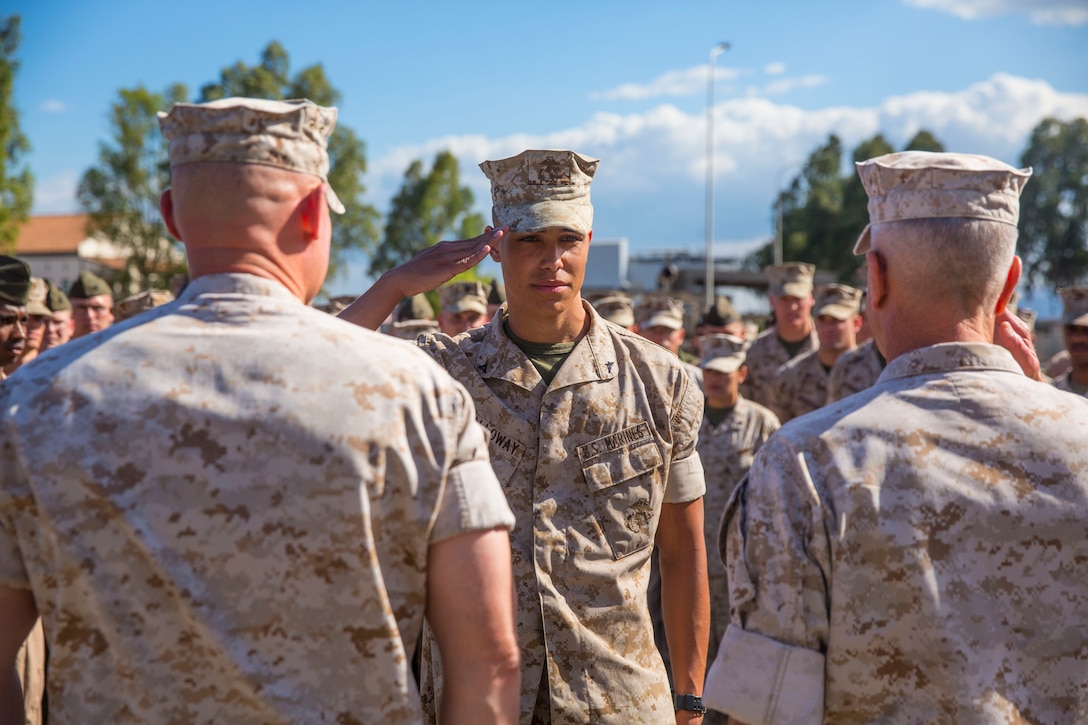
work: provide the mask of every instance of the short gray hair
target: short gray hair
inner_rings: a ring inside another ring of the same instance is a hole
[[[872,226],[872,249],[881,253],[903,281],[922,298],[958,303],[964,311],[984,310],[992,312],[1003,288],[1016,250],[1017,228],[1008,224],[984,220],[960,218],[902,220],[877,224]]]

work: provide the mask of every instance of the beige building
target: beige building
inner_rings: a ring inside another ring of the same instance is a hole
[[[16,242],[15,255],[25,260],[30,266],[34,276],[48,278],[65,292],[81,271],[89,270],[109,281],[124,267],[124,254],[109,242],[90,237],[87,232],[88,215],[83,214],[31,216],[22,227]]]

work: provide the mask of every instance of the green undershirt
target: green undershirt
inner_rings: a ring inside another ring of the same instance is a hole
[[[551,383],[562,364],[574,349],[576,341],[556,343],[537,343],[521,339],[511,332],[507,317],[503,321],[503,328],[508,337],[521,349],[533,364],[547,385]]]
[[[704,407],[704,413],[711,426],[715,427],[719,425],[732,413],[736,406],[735,405],[723,408],[716,408],[706,404]]]

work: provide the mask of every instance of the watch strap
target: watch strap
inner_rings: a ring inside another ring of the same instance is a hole
[[[674,709],[689,711],[701,714],[705,714],[707,712],[702,702],[702,697],[691,694],[679,694],[674,696]]]

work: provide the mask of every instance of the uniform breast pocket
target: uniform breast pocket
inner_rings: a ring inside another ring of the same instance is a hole
[[[655,518],[663,496],[663,455],[647,423],[640,424],[578,447],[578,453],[585,480],[593,496],[596,515],[616,560],[645,548],[651,544]]]

